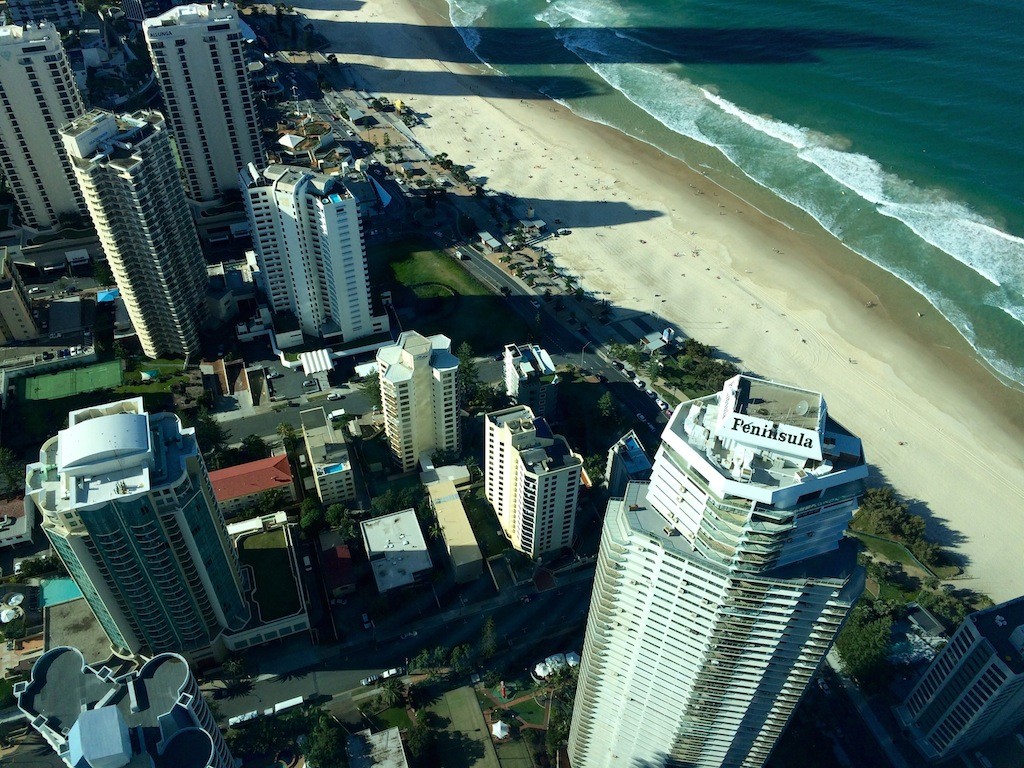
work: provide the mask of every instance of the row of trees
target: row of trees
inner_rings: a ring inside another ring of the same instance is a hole
[[[318,709],[306,709],[274,716],[258,717],[228,731],[226,738],[233,753],[237,756],[257,757],[271,754],[288,744],[296,744],[300,736],[305,736],[305,743],[301,750],[309,765],[343,768],[348,765],[346,745],[348,733],[333,719]]]

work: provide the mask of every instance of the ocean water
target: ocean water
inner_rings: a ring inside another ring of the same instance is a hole
[[[617,128],[709,172],[728,186],[728,177],[747,177],[810,215],[855,251],[911,286],[954,325],[1005,384],[1024,386],[1024,110],[1024,61],[1019,48],[1024,22],[1019,0],[917,0],[913,3],[863,0],[448,0],[450,18],[471,54],[500,73],[523,77],[580,115]]]

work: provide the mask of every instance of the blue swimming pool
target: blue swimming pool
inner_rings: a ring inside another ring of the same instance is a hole
[[[54,579],[41,579],[42,606],[51,606],[56,605],[80,598],[83,596],[81,591],[71,578],[58,578]]]

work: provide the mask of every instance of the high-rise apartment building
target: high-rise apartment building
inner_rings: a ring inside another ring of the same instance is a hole
[[[172,413],[146,414],[141,397],[70,412],[68,426],[41,446],[39,462],[27,466],[26,502],[39,510],[43,531],[86,598],[118,655],[128,656],[177,651],[198,659],[212,654],[211,644],[226,630],[242,629],[250,619],[236,553],[231,543],[192,429],[184,429]]]
[[[16,266],[12,261],[10,252],[6,246],[0,246],[0,344],[8,344],[14,341],[23,341],[35,338],[40,334],[32,314],[30,298]]]
[[[414,470],[421,455],[430,458],[435,451],[459,451],[461,447],[461,434],[459,422],[458,373],[459,360],[451,351],[451,339],[439,334],[427,338],[414,331],[401,333],[396,345],[382,348],[376,354],[386,434],[394,461],[404,472]]]
[[[250,163],[263,166],[265,157],[257,114],[243,51],[244,40],[236,8],[228,3],[180,5],[142,24],[185,175],[188,196],[197,203],[219,200],[226,191],[238,189],[238,171]]]
[[[750,768],[764,764],[863,586],[863,571],[856,566],[855,547],[842,537],[868,473],[859,440],[829,418],[821,394],[741,375],[728,380],[720,393],[680,404],[665,429],[649,483],[629,483],[623,498],[610,500],[605,518],[569,740],[569,755],[574,768],[639,765]]]
[[[118,116],[101,110],[93,110],[61,128],[61,134],[109,264],[145,354],[150,357],[191,355],[199,351],[199,329],[205,312],[206,268],[196,229],[182,187],[173,150],[163,116],[153,110]]]
[[[923,756],[930,761],[946,760],[1014,730],[1024,722],[1024,596],[969,615],[932,663],[906,699],[896,710],[897,718]]]
[[[521,405],[489,413],[485,417],[485,495],[495,510],[503,530],[515,549],[534,558],[570,545],[573,537],[581,477],[582,457],[572,451],[564,438],[553,434],[545,419],[536,417],[530,408]]]
[[[323,407],[301,410],[300,415],[303,440],[311,470],[317,495],[324,506],[355,500],[357,496],[354,469],[342,426],[337,430]]]
[[[617,441],[608,452],[605,474],[605,478],[609,497],[622,497],[629,482],[638,482],[650,480],[652,464],[639,437],[633,429]]]
[[[141,25],[147,18],[151,18],[159,15],[169,10],[172,4],[172,0],[122,0],[122,8],[126,18],[131,21]]]
[[[96,668],[89,666],[79,649],[58,646],[38,658],[32,668],[30,679],[14,685],[18,706],[31,725],[70,768],[118,768],[124,766],[153,766],[164,768],[233,768],[235,762],[185,658],[169,652],[152,657],[137,669],[117,676],[109,667]]]
[[[64,30],[78,27],[81,21],[81,12],[77,3],[73,0],[8,0],[7,6],[11,20],[14,24],[21,25],[39,24],[45,22]]]
[[[56,27],[51,22],[24,26],[0,26],[0,168],[14,195],[23,226],[40,230],[54,228],[62,215],[86,215],[86,208],[60,137],[59,128],[86,111]]]
[[[276,313],[287,313],[296,317],[304,334],[345,342],[385,331],[389,328],[387,315],[372,316],[368,271],[357,204],[338,176],[325,175],[286,165],[272,164],[261,171],[251,164],[242,169],[240,178],[262,283],[272,310]]]
[[[535,344],[510,344],[505,346],[503,359],[506,394],[516,403],[527,406],[538,416],[549,419],[554,417],[557,400],[557,391],[558,377],[555,365],[547,351]]]

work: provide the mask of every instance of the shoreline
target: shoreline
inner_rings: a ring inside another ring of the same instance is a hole
[[[1016,595],[1024,577],[1013,543],[1024,538],[1024,515],[1015,520],[1011,511],[1024,508],[1024,466],[1019,457],[1024,439],[1024,394],[1001,383],[958,332],[921,295],[889,273],[842,245],[809,215],[781,201],[759,185],[732,193],[685,162],[610,126],[588,120],[483,66],[442,61],[411,33],[403,42],[423,55],[394,61],[372,56],[339,54],[343,61],[376,66],[373,79],[359,75],[377,93],[402,98],[430,116],[414,131],[422,143],[487,177],[487,186],[536,205],[539,218],[564,220],[574,234],[545,243],[558,262],[578,274],[587,289],[602,292],[619,309],[676,325],[681,331],[734,357],[744,369],[823,392],[835,418],[861,437],[877,480],[890,483],[929,520],[929,535],[966,560],[966,584],[999,600]],[[329,40],[339,32],[329,21],[383,20],[412,25],[448,25],[447,10],[410,0],[372,0],[353,12],[298,7]],[[402,90],[403,72],[415,72],[440,84],[432,93]],[[776,219],[773,209],[786,210],[787,222]]]

